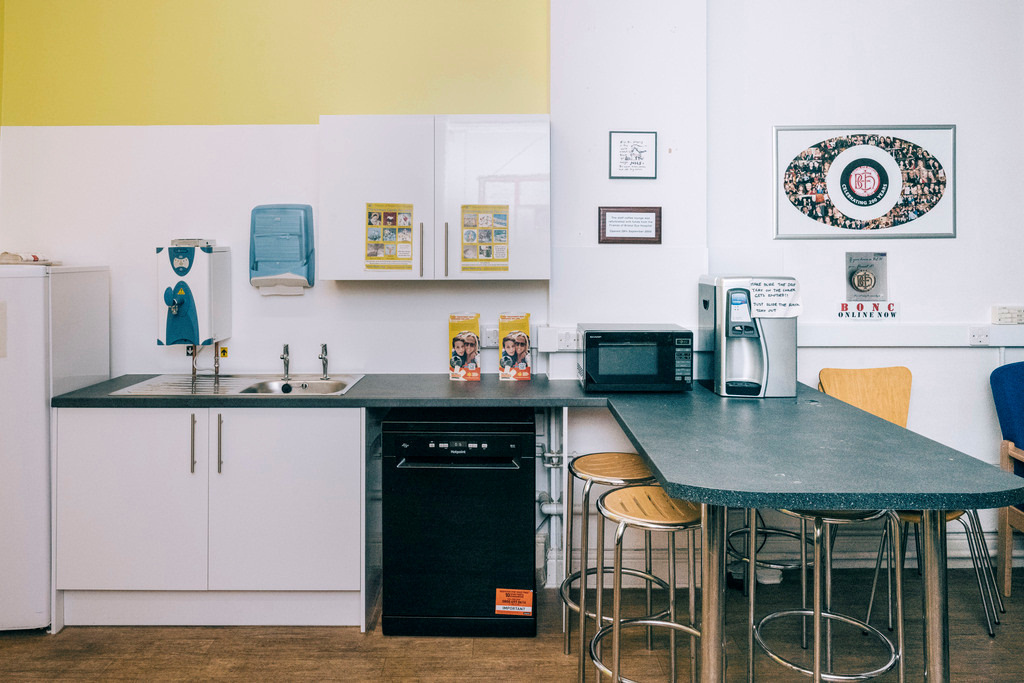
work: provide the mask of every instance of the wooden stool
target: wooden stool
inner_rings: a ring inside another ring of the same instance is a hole
[[[579,661],[578,674],[580,682],[584,680],[586,641],[586,617],[596,618],[596,614],[586,612],[586,592],[589,574],[596,574],[596,569],[587,567],[589,547],[588,539],[590,490],[594,484],[617,487],[640,484],[653,483],[655,479],[642,457],[633,453],[611,452],[599,452],[578,456],[567,465],[570,475],[565,495],[566,525],[566,555],[564,577],[560,587],[560,594],[563,605],[564,641],[564,654],[570,654],[571,631],[570,610],[579,613]],[[572,571],[573,514],[575,479],[584,481],[582,506],[580,543],[580,570]],[[649,616],[651,611],[651,561],[649,535],[646,540],[646,576],[637,570],[628,572],[647,580],[648,591],[647,606]],[[571,600],[569,593],[570,585],[579,579],[579,598],[578,603]],[[598,585],[603,584],[603,575],[598,581]]]
[[[603,577],[604,563],[604,528],[606,519],[616,523],[613,575],[613,603],[611,624],[598,630],[591,642],[590,652],[600,678],[602,674],[610,674],[614,682],[629,680],[620,678],[620,639],[622,627],[640,626],[653,627],[665,627],[670,629],[670,680],[676,680],[676,630],[690,634],[691,680],[696,680],[696,639],[701,636],[696,624],[695,578],[696,572],[695,549],[695,536],[701,522],[701,507],[691,502],[670,498],[659,485],[642,485],[612,490],[601,497],[597,505],[599,513],[597,535],[597,575]],[[667,620],[648,617],[623,620],[621,616],[622,562],[622,539],[627,528],[643,529],[646,535],[653,531],[669,532],[668,580],[669,602]],[[688,535],[689,607],[687,624],[677,623],[675,604],[675,532],[686,531]],[[610,631],[612,635],[612,667],[605,666],[601,658],[601,641]],[[597,623],[602,623],[603,591],[599,585],[596,602]]]

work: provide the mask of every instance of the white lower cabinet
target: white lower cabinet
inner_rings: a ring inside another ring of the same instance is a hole
[[[356,409],[253,409],[210,410],[209,590],[359,590],[361,569],[360,537],[361,491],[360,411]]]
[[[359,591],[361,571],[362,413],[360,409],[245,408],[231,409],[65,408],[57,410],[55,474],[55,589],[63,591]]]
[[[203,590],[207,588],[208,541],[207,410],[153,409],[58,409],[57,426],[55,545],[56,589],[143,590]]]

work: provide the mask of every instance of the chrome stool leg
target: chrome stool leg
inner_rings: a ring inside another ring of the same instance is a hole
[[[822,674],[821,665],[822,631],[822,584],[821,580],[822,562],[821,541],[824,524],[821,518],[817,517],[814,520],[814,546],[813,559],[814,565],[813,588],[813,665],[812,680],[816,683],[820,683]],[[827,526],[824,529],[827,533]]]
[[[652,540],[650,531],[645,531],[645,570],[647,574],[651,575],[653,570],[652,561]],[[646,585],[646,614],[651,614],[653,610],[653,599],[652,601],[653,586],[651,582],[647,580]],[[647,631],[646,645],[648,650],[653,650],[653,628],[648,626]]]
[[[870,623],[883,556],[883,550],[887,561],[887,583],[890,588],[889,593],[891,597],[891,568],[892,555],[889,550],[890,544],[888,543],[889,533],[889,524],[885,524],[879,542],[868,605],[865,618],[865,622]],[[891,598],[890,600],[890,615],[889,628],[892,629],[891,614]]]
[[[980,566],[978,552],[976,545],[976,539],[972,538],[972,534],[967,522],[961,515],[957,520],[964,529],[974,571],[980,598],[982,603],[986,621],[987,630],[990,637],[994,637],[995,633],[993,625],[993,618],[994,616],[998,625],[998,617],[994,605],[991,600],[991,596],[986,594],[987,582],[983,579],[982,570]]]
[[[601,632],[603,625],[603,596],[605,520],[604,516],[599,513],[597,524],[597,556],[596,561],[597,573],[596,596],[595,600],[596,632]],[[601,681],[602,669],[596,664],[600,659],[600,647],[595,655],[591,654],[597,668],[596,680]],[[584,682],[584,677],[581,671],[580,683]]]
[[[588,564],[589,509],[590,492],[593,484],[593,480],[587,480],[584,485],[582,499],[580,558],[580,573],[578,598],[579,612],[578,634],[580,653],[578,665],[578,682],[585,682],[585,658],[583,654],[586,643],[586,596],[588,580],[587,562]],[[603,573],[602,564],[599,564],[595,579],[598,593],[597,604],[600,605],[600,594],[603,583]],[[598,556],[599,562],[603,551],[603,541],[599,519],[598,542]],[[601,625],[599,617],[595,629],[599,629]]]
[[[984,542],[984,535],[977,510],[972,510],[966,511],[970,518],[971,523],[975,531],[975,537],[979,544],[979,548],[982,550],[981,557],[988,560],[984,563],[987,571],[986,572],[989,580],[995,597],[996,604],[1000,613],[1006,612],[1000,591],[997,586],[993,561],[992,556],[988,553],[987,548]]]
[[[620,523],[616,529],[614,539],[613,582],[613,628],[612,637],[613,641],[612,654],[613,659],[612,672],[612,680],[617,682],[621,679],[619,675],[621,647],[620,639],[621,635],[621,580],[622,558],[622,538],[626,528],[625,523]],[[674,589],[670,583],[670,613],[674,611]],[[670,655],[671,661],[671,670],[674,676],[674,652]]]
[[[806,546],[805,541],[807,533],[807,520],[803,518],[800,520],[801,530],[801,540],[800,544],[801,550],[801,610],[807,611],[807,566]],[[801,618],[801,645],[803,649],[808,649],[808,639],[807,616]]]
[[[574,520],[575,515],[573,510],[574,500],[575,478],[572,474],[568,474],[565,495],[565,553],[563,584],[567,582],[572,573],[572,559]],[[562,600],[562,619],[564,638],[563,651],[566,655],[570,654],[571,628],[570,610],[567,602]]]

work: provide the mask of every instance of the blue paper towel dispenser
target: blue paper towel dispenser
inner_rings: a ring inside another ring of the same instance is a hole
[[[250,265],[250,283],[265,295],[283,294],[288,295],[302,294],[305,288],[313,287],[315,255],[312,212],[312,206],[301,204],[273,204],[254,207],[251,214]]]

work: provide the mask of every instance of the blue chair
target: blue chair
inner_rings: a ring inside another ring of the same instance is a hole
[[[1013,472],[1019,476],[1024,476],[1024,452],[1017,445],[1024,445],[1024,362],[1015,362],[998,367],[991,373],[990,380],[991,388],[1002,435],[1001,454],[1000,462],[1002,469]],[[1024,532],[1024,506],[1019,505],[1000,509],[999,514],[997,551],[998,557],[998,580],[1004,596],[1011,597],[1012,550],[1013,546],[1012,533],[1014,529]]]

